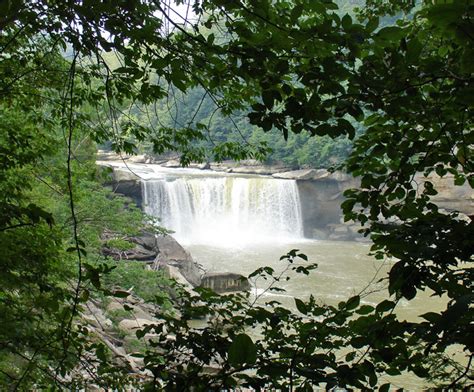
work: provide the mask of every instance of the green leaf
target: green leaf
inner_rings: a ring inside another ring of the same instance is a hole
[[[398,42],[404,35],[404,30],[397,26],[390,26],[388,27],[382,28],[377,34],[377,38],[382,40],[391,41],[396,41]]]
[[[308,258],[306,254],[301,253],[297,255],[297,256],[306,261],[308,261]]]
[[[238,367],[245,364],[251,365],[255,364],[257,357],[257,350],[255,345],[252,340],[248,335],[244,334],[240,334],[235,337],[232,342],[229,348],[228,356],[228,360],[231,365],[235,367]]]
[[[90,295],[90,294],[89,290],[84,290],[81,295],[81,302],[85,302],[89,299]]]
[[[352,310],[359,306],[360,302],[360,296],[358,295],[350,298],[347,302],[345,306],[346,310]]]
[[[290,17],[293,23],[301,16],[304,9],[304,8],[302,4],[298,4],[292,9]]]
[[[377,17],[372,17],[374,18],[370,18],[366,25],[366,30],[370,33],[374,31],[378,28],[379,24],[379,18]]]
[[[426,313],[419,316],[432,323],[436,323],[441,320],[442,316],[441,315],[434,312],[430,312]]]
[[[374,310],[374,307],[373,307],[369,305],[362,305],[358,310],[357,308],[356,313],[362,315],[366,315],[370,313]]]
[[[97,357],[100,361],[105,362],[107,361],[106,348],[104,344],[100,343],[99,343],[96,348],[95,353]]]
[[[349,14],[347,14],[343,16],[341,23],[344,29],[345,30],[349,30],[352,25],[352,19]]]
[[[391,383],[386,383],[384,384],[379,388],[379,392],[389,392]]]
[[[307,314],[307,309],[308,311],[306,304],[301,300],[297,298],[295,298],[295,303],[298,310],[299,311],[303,314]]]
[[[395,302],[388,300],[384,300],[376,306],[376,310],[379,314],[380,313],[386,312],[392,310],[395,306],[396,305]]]
[[[354,360],[357,354],[355,351],[353,351],[349,352],[345,357],[345,361],[347,362],[350,362]]]
[[[270,109],[273,107],[274,97],[273,92],[270,90],[264,90],[262,93],[262,98],[263,102],[268,109]]]
[[[339,9],[338,5],[331,1],[327,1],[327,0],[323,2],[324,5],[327,9],[332,10],[337,10]]]

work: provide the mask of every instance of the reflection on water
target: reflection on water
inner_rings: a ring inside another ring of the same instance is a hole
[[[321,302],[333,305],[363,291],[363,303],[374,305],[387,296],[385,276],[391,265],[391,260],[379,261],[369,256],[370,245],[354,242],[304,240],[294,243],[282,243],[266,244],[236,248],[214,247],[207,245],[192,245],[186,246],[196,260],[209,272],[233,272],[247,275],[262,266],[271,266],[277,272],[285,269],[287,263],[278,259],[292,249],[297,249],[308,256],[308,263],[317,263],[319,267],[308,275],[290,273],[290,281],[282,280],[279,286],[287,291],[282,293],[264,292],[268,283],[262,280],[254,281],[256,293],[261,295],[264,300],[276,300],[288,307],[295,308],[294,297],[305,299],[312,295]],[[432,297],[427,293],[420,293],[415,301],[400,301],[397,307],[397,314],[401,319],[416,320],[418,315],[431,311],[441,309],[446,302],[438,297]],[[403,387],[413,391],[423,389],[423,383],[414,376],[405,375],[398,377],[384,378],[385,382],[391,381],[394,386]]]

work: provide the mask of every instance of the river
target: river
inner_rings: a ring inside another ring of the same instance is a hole
[[[370,246],[362,243],[350,242],[303,240],[304,241],[283,243],[279,242],[242,247],[229,248],[199,244],[190,244],[186,246],[196,260],[208,271],[227,271],[248,274],[260,266],[270,266],[279,271],[285,269],[285,262],[278,259],[292,249],[297,249],[308,256],[308,263],[317,263],[319,267],[308,275],[290,273],[290,280],[282,280],[279,286],[287,292],[275,294],[267,291],[262,296],[262,300],[277,300],[287,307],[295,309],[294,298],[308,299],[311,294],[321,302],[333,305],[355,294],[364,293],[362,303],[373,305],[388,297],[384,282],[377,281],[385,276],[391,265],[390,260],[380,261],[368,255]],[[427,293],[421,293],[414,301],[399,301],[396,312],[401,319],[416,320],[418,315],[442,308],[446,301],[437,297],[432,297]],[[424,389],[425,383],[414,375],[405,374],[397,377],[382,377],[379,383],[391,382],[394,387],[416,391]],[[261,294],[267,286],[265,281],[256,281],[256,293]]]
[[[362,302],[373,305],[387,297],[386,281],[380,279],[385,277],[391,266],[391,260],[377,260],[369,255],[371,244],[352,241],[326,241],[303,238],[302,216],[306,212],[301,210],[296,181],[254,176],[239,176],[208,171],[160,168],[155,165],[133,165],[133,171],[142,177],[143,209],[148,213],[160,219],[162,225],[175,231],[174,236],[208,272],[233,272],[247,275],[262,266],[272,266],[277,272],[285,269],[286,263],[279,258],[292,249],[297,249],[308,257],[308,263],[317,263],[319,267],[308,276],[301,274],[290,275],[290,280],[282,280],[280,286],[287,291],[278,294],[265,291],[267,282],[261,280],[253,282],[255,295],[261,295],[261,300],[276,300],[290,308],[295,308],[294,297],[306,299],[311,295],[322,302],[334,305],[350,296],[362,293]],[[446,300],[421,292],[414,301],[399,301],[396,312],[400,319],[416,320],[418,315],[442,308]],[[383,382],[391,381],[394,386],[411,390],[421,390],[424,386],[422,381],[411,374],[379,380]]]

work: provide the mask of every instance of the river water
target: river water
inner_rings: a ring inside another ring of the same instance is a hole
[[[277,273],[285,269],[286,263],[279,258],[292,249],[297,249],[308,257],[308,263],[317,263],[319,267],[308,275],[292,274],[287,282],[284,278],[279,286],[287,291],[278,294],[265,291],[268,283],[262,280],[252,282],[255,294],[261,295],[261,300],[276,300],[290,308],[295,308],[294,297],[305,299],[312,295],[321,302],[333,305],[353,295],[362,293],[362,302],[373,305],[387,297],[386,282],[379,279],[386,277],[391,265],[391,260],[377,260],[369,255],[370,247],[369,243],[353,242],[325,241],[303,238],[302,215],[296,181],[274,179],[267,177],[249,176],[245,177],[207,171],[161,168],[154,165],[133,165],[133,170],[142,177],[142,191],[144,211],[161,219],[162,225],[175,231],[175,237],[208,272],[232,272],[247,275],[262,266],[272,266]],[[420,293],[414,301],[401,301],[397,306],[397,314],[401,319],[416,320],[419,314],[440,309],[446,303],[444,299],[433,297],[428,293]],[[412,390],[421,390],[425,386],[422,381],[410,375],[381,379],[381,383],[391,381],[394,386]]]
[[[290,280],[282,280],[278,287],[284,288],[287,292],[275,294],[267,291],[262,295],[261,300],[276,300],[288,307],[295,309],[294,298],[308,299],[311,294],[321,302],[334,305],[356,294],[363,293],[362,303],[374,305],[387,297],[385,282],[377,282],[385,276],[391,265],[390,260],[380,261],[368,255],[370,246],[364,243],[350,242],[303,240],[303,241],[283,243],[279,242],[242,247],[229,248],[198,244],[190,244],[186,246],[193,256],[209,272],[234,272],[247,275],[262,266],[272,266],[276,272],[284,270],[286,263],[278,259],[292,249],[297,249],[308,256],[308,263],[317,263],[319,267],[308,276],[301,274],[289,274]],[[422,293],[413,301],[401,301],[397,307],[397,314],[401,319],[416,320],[418,315],[441,308],[446,302],[438,297],[432,297],[427,293]],[[380,383],[391,382],[394,387],[417,391],[425,387],[423,381],[412,375],[381,378]],[[256,284],[256,293],[261,294],[267,286],[267,282],[261,280],[251,283]]]

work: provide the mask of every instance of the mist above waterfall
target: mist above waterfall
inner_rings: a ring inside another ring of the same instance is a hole
[[[295,181],[278,179],[254,177],[246,178],[230,176],[212,177],[188,177],[184,176],[148,180],[143,182],[142,189],[145,212],[160,219],[163,226],[176,232],[174,236],[183,244],[208,244],[218,246],[238,246],[279,241],[283,242],[294,241],[303,238],[303,229],[298,189]]]

